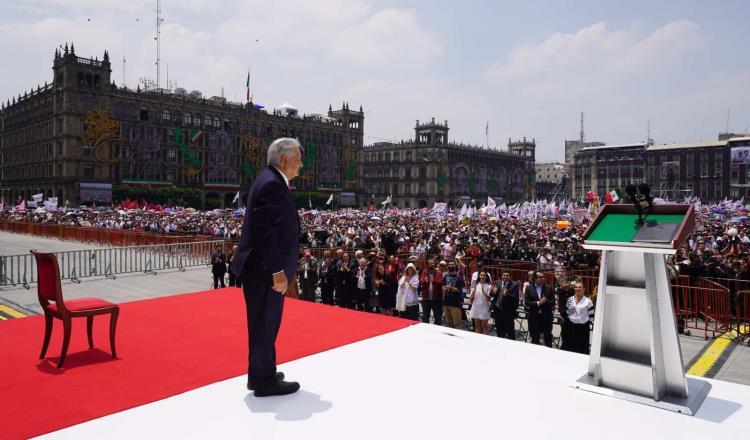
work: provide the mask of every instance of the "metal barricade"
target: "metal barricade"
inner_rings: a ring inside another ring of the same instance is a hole
[[[114,279],[117,275],[138,272],[155,275],[160,271],[176,269],[182,271],[189,267],[207,266],[210,262],[210,256],[216,247],[223,244],[222,240],[142,246],[101,248],[74,251],[54,252],[58,260],[61,278],[80,283],[82,278],[101,276]],[[31,284],[38,281],[35,258],[30,254],[18,255],[0,256],[0,288],[10,286],[14,287],[21,285],[29,290]]]

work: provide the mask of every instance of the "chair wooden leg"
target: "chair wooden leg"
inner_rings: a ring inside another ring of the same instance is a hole
[[[51,313],[45,313],[45,332],[43,344],[39,359],[43,359],[45,357],[49,344],[51,337],[52,330],[54,317]]]
[[[92,350],[94,346],[93,341],[93,324],[94,316],[87,316],[87,332],[89,347]]]
[[[57,368],[61,368],[65,359],[69,345],[71,334],[71,318],[62,318],[64,331],[64,336],[62,349],[60,359],[58,363]]]
[[[117,358],[116,351],[115,339],[116,333],[116,327],[119,314],[119,308],[115,308],[112,313],[110,319],[110,345],[113,358]]]

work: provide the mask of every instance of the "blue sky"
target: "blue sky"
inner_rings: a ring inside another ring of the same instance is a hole
[[[714,139],[726,126],[727,108],[731,108],[729,130],[742,132],[750,123],[750,59],[746,46],[750,36],[747,24],[750,1],[657,1],[452,1],[280,0],[271,2],[251,0],[163,0],[162,78],[169,63],[169,78],[188,90],[199,89],[209,96],[225,93],[226,98],[242,100],[248,65],[255,100],[273,108],[287,101],[306,113],[322,112],[347,100],[352,108],[365,107],[365,142],[412,138],[415,119],[449,120],[451,140],[485,144],[484,126],[489,120],[489,145],[501,147],[511,138],[536,138],[538,160],[562,159],[564,139],[578,138],[580,111],[586,112],[586,139],[617,143],[644,141],[649,120],[654,140],[667,143]],[[113,59],[113,80],[122,83],[123,43],[127,60],[126,83],[134,87],[140,77],[155,77],[153,30],[155,0],[1,0],[0,5],[0,55],[5,62],[0,70],[0,98],[4,101],[51,78],[52,53],[57,45],[74,40],[79,56],[100,56],[108,49]]]

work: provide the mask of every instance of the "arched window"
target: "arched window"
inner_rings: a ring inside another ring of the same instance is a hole
[[[192,124],[192,115],[189,113],[185,113],[183,122],[185,125],[189,125]]]
[[[168,109],[164,109],[162,112],[162,120],[165,121],[170,121],[171,119],[171,115],[169,110]]]

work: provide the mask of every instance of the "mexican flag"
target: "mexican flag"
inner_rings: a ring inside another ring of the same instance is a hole
[[[203,131],[199,129],[195,129],[190,135],[190,143],[197,143],[203,135]]]
[[[605,201],[607,204],[611,204],[616,203],[620,200],[620,196],[619,189],[614,189],[605,195]]]

